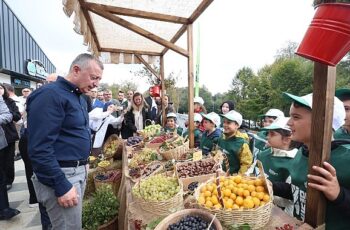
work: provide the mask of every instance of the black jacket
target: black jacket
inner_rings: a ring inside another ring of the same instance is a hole
[[[21,119],[21,115],[17,106],[14,100],[10,98],[4,99],[4,100],[7,106],[13,117],[12,122],[5,124],[2,125],[2,127],[4,131],[6,139],[8,143],[12,143],[18,140],[19,140],[18,131],[17,133],[16,127],[14,122],[16,122],[20,120]]]
[[[133,108],[131,108],[125,115],[121,130],[121,134],[123,139],[127,139],[129,137],[133,136],[133,135],[137,130],[136,126],[135,125],[135,117],[133,113]],[[149,119],[149,113],[148,111],[144,106],[142,110],[143,124],[143,129],[145,126],[146,120]]]

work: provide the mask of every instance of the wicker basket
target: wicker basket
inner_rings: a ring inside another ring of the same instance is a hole
[[[110,170],[102,172],[97,172],[94,176],[94,182],[96,190],[98,190],[101,186],[105,185],[109,185],[112,187],[113,193],[117,196],[121,182],[122,174],[121,170]],[[97,179],[96,176],[100,174],[106,174],[108,173],[115,173],[115,177],[110,180],[106,180],[102,181]]]
[[[271,182],[267,181],[267,189],[265,185],[265,189],[269,190],[270,201],[265,204],[265,205],[252,209],[235,210],[213,209],[206,208],[205,206],[199,205],[200,208],[208,211],[213,214],[216,214],[216,216],[220,221],[224,225],[239,225],[248,224],[253,229],[258,229],[264,227],[268,223],[270,218],[273,205],[272,199],[273,199],[272,185]],[[211,182],[215,183],[215,179],[210,179],[205,183],[201,184],[195,191],[195,197],[197,201],[200,194],[200,189],[208,183]],[[253,177],[243,176],[241,177],[247,180],[253,179]]]
[[[157,216],[166,216],[179,210],[183,209],[183,186],[181,182],[182,181],[179,181],[180,189],[178,193],[170,199],[162,201],[151,201],[140,198],[133,196],[133,199],[144,211],[155,214]],[[139,186],[140,181],[133,186]]]
[[[170,225],[179,221],[183,218],[189,215],[193,215],[201,217],[201,218],[209,223],[213,220],[212,227],[217,230],[221,230],[223,229],[219,221],[216,217],[210,213],[203,210],[197,209],[185,209],[172,214],[167,217],[160,222],[154,230],[167,230],[169,226]]]
[[[189,149],[189,142],[185,142],[183,145],[179,146],[174,149],[173,149],[166,151],[160,151],[160,153],[165,160],[171,160],[173,159],[178,160],[185,159],[186,157],[186,153]]]
[[[103,148],[103,152],[104,156],[106,153],[106,149],[111,142],[113,141],[117,141],[117,145],[115,149],[114,153],[109,156],[106,156],[106,158],[108,158],[121,159],[123,150],[123,142],[116,134],[112,134],[114,135],[109,136],[105,143],[104,143]]]
[[[200,175],[192,177],[180,178],[179,176],[179,180],[183,183],[184,191],[188,191],[189,190],[188,187],[191,183],[196,182],[198,182],[198,186],[201,183],[208,181],[210,179],[215,177],[216,173],[215,171],[214,173],[202,175]],[[176,163],[175,167],[176,171],[176,175],[178,176],[178,168],[179,166],[188,164],[188,162],[178,162],[180,163]],[[212,158],[209,158],[205,159],[200,160],[202,161],[214,161],[214,159]],[[224,172],[220,170],[219,174],[223,176]],[[219,165],[219,169],[221,169],[220,165]],[[220,163],[216,163],[218,164]]]

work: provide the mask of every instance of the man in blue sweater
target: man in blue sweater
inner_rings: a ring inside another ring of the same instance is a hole
[[[56,82],[44,86],[32,93],[28,99],[27,105],[28,121],[28,151],[32,164],[34,173],[33,178],[33,183],[37,196],[38,200],[46,209],[49,215],[53,229],[81,229],[82,205],[82,200],[86,183],[87,173],[86,167],[91,145],[91,138],[87,108],[87,102],[83,99],[82,95],[89,92],[98,85],[102,77],[103,65],[99,60],[89,54],[80,54],[72,63],[69,70],[69,74],[64,78],[59,76]]]

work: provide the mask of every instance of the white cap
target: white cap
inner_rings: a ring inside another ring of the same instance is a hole
[[[200,103],[198,104],[204,105],[204,101],[202,97],[195,97],[194,99],[194,103]]]
[[[289,131],[291,131],[290,127],[287,124],[290,118],[288,117],[278,117],[268,126],[263,128],[263,130],[272,130],[281,129]]]
[[[266,117],[264,116],[273,117],[278,117],[276,118],[281,117],[285,117],[284,113],[280,110],[278,109],[270,109],[266,112],[267,113],[262,116]]]
[[[202,116],[198,113],[194,113],[194,122],[201,122],[202,120]]]
[[[177,118],[177,115],[175,113],[171,112],[169,113],[168,113],[166,117],[169,118]]]
[[[221,121],[220,116],[214,112],[212,112],[208,114],[202,114],[203,118],[204,118],[211,121],[212,122],[217,126],[215,127],[220,127]]]
[[[346,116],[343,102],[341,101],[336,97],[334,97],[333,115],[332,128],[335,130],[339,129],[344,123],[345,116]],[[313,97],[312,93],[301,97],[297,96],[287,93],[282,93],[286,96],[294,101],[295,101],[299,103],[312,109],[312,101]]]
[[[220,115],[220,116],[225,118],[231,121],[233,121],[237,122],[238,125],[241,126],[243,118],[241,114],[234,110],[232,110],[227,113],[223,115]]]

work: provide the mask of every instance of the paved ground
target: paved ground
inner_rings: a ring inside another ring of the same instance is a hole
[[[30,230],[41,230],[40,215],[38,207],[34,208],[29,208],[28,204],[29,200],[29,194],[26,181],[24,166],[23,160],[19,160],[15,162],[16,175],[14,183],[12,189],[8,192],[10,204],[11,208],[16,208],[22,212],[20,214],[9,221],[0,221],[0,230],[17,230],[21,229]]]

